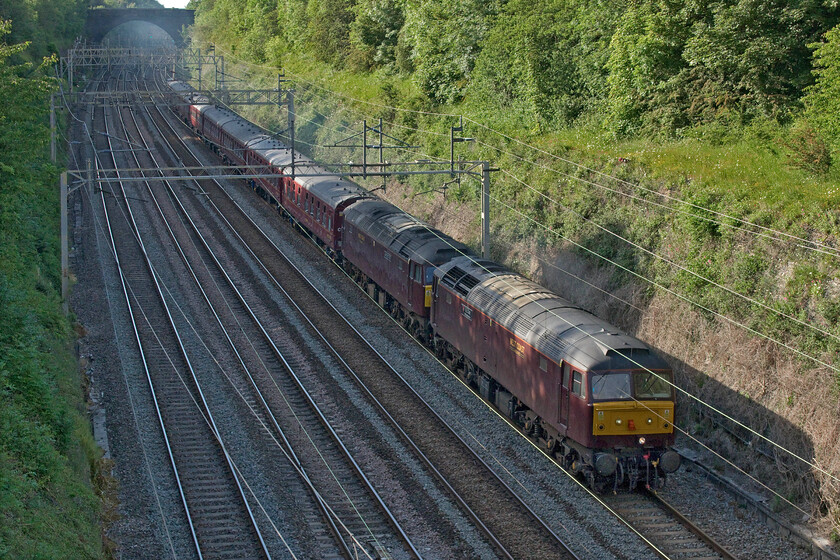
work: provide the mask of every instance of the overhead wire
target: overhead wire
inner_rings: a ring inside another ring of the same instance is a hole
[[[840,336],[797,318],[740,293],[701,275],[620,235],[575,211],[530,185],[512,173],[503,170],[504,174],[550,202],[556,204],[568,212],[572,213],[606,233],[686,273],[712,285],[763,309],[792,321],[804,327],[840,341]],[[697,307],[712,313],[753,334],[759,335],[764,338],[816,363],[840,373],[840,369],[833,366],[772,337],[759,332],[723,314],[713,311],[702,305],[680,296],[680,298]],[[679,295],[672,290],[666,288],[662,285],[634,272],[637,277],[667,291],[673,295]],[[549,171],[557,171],[552,168],[523,159],[527,163],[531,163]],[[319,147],[304,140],[304,144],[313,147]],[[416,152],[428,157],[433,157],[421,152]],[[594,183],[583,180],[587,183],[598,186]],[[613,266],[618,264],[608,260]],[[550,232],[558,234],[551,229],[547,228]],[[625,267],[621,267],[626,271],[631,272]],[[601,258],[597,253],[589,251]],[[310,119],[313,124],[319,124]],[[500,204],[502,200],[496,199]],[[567,241],[572,241],[564,236]],[[503,152],[515,156],[509,152]],[[482,142],[486,146],[491,146]]]
[[[758,224],[681,199],[672,195],[647,188],[638,183],[634,183],[581,164],[527,143],[515,137],[506,134],[469,117],[463,117],[464,121],[469,122],[491,133],[564,163],[627,186],[716,216],[742,224],[747,227],[734,226],[728,223],[659,203],[573,175],[547,166],[543,167],[577,181],[624,196],[641,203],[654,205],[722,226],[777,241],[782,237],[804,244],[802,248],[840,257],[840,250],[829,245],[797,236]],[[365,101],[328,88],[297,75],[291,74],[296,79],[331,95],[369,106],[395,111],[446,117],[461,118],[462,116],[449,113],[422,111],[397,107]],[[540,164],[476,139],[477,143],[506,154],[518,157],[524,161],[536,165]],[[443,133],[409,127],[388,121],[393,126],[401,126],[422,133],[440,136],[448,136]],[[233,58],[249,66],[264,68],[268,67],[254,64],[234,56]],[[758,233],[747,228],[755,228],[768,233]],[[329,101],[323,94],[322,99]]]
[[[805,321],[743,294],[699,274],[681,265],[622,236],[565,206],[560,202],[521,180],[517,176],[505,171],[505,174],[538,194],[545,199],[562,207],[565,211],[573,213],[608,234],[684,272],[763,309],[825,336],[840,341],[840,336],[813,324]],[[686,212],[663,205],[581,178],[577,177],[527,159],[508,151],[504,150],[481,141],[475,140],[480,144],[520,159],[525,163],[531,164],[548,171],[552,171],[595,187],[602,188],[614,193],[630,197],[634,199],[680,212]],[[502,134],[471,119],[464,119],[491,131],[497,133],[510,140],[514,140],[523,145],[549,155],[549,153],[524,143],[512,137]],[[818,364],[840,371],[826,363],[794,349],[799,354],[815,360]],[[655,194],[661,194],[652,190],[639,186],[642,190]],[[715,221],[692,213],[687,214],[702,219]],[[750,231],[740,227],[722,224],[743,231]],[[711,212],[711,210],[692,204],[696,208]],[[571,162],[558,156],[557,158],[566,163]],[[769,336],[768,340],[781,344]],[[633,187],[633,184],[623,181],[622,182]],[[673,197],[665,196],[670,199],[680,200]],[[586,170],[593,171],[592,169],[582,166]],[[599,172],[601,176],[612,177],[604,174]],[[790,346],[782,344],[786,348],[790,350]],[[727,215],[723,215],[727,218],[736,219]],[[739,327],[742,323],[735,322]]]
[[[591,224],[601,231],[618,239],[623,242],[692,276],[707,283],[776,315],[784,318],[836,340],[840,342],[840,336],[811,324],[761,302],[718,283],[693,271],[626,238],[599,224],[593,220],[566,206],[557,200],[545,194],[538,189],[523,181],[513,174],[503,171],[506,175],[548,201],[554,203],[565,211],[573,214],[582,220]]]
[[[765,440],[772,445],[794,457],[818,471],[836,480],[839,480],[834,475],[816,465],[801,457],[777,443],[757,432],[748,426],[742,424],[733,418],[718,410],[708,403],[706,403],[697,397],[689,393],[683,389],[669,382],[669,384],[690,397],[699,403],[713,410],[724,417],[752,433],[756,436]],[[655,372],[649,372],[655,375]],[[495,199],[501,203],[502,201]],[[711,448],[710,451],[714,452]],[[515,211],[512,207],[511,209]]]

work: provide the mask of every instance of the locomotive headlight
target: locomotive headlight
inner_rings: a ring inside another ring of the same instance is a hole
[[[618,418],[615,421],[615,422],[617,425],[621,425],[622,423],[622,419]]]
[[[641,445],[643,445],[646,443],[646,439],[645,437],[641,437],[638,439],[638,443]]]

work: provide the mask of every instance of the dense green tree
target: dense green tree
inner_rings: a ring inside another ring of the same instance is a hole
[[[813,44],[814,52],[814,74],[816,78],[815,84],[808,89],[805,99],[806,113],[809,122],[819,130],[830,141],[835,158],[840,154],[840,25],[833,28],[826,33],[823,41]]]
[[[493,26],[495,17],[501,7],[501,0],[448,0],[444,2],[429,0],[414,0],[406,5],[405,47],[410,53],[411,61],[415,70],[415,77],[424,93],[437,102],[452,102],[461,99],[468,84],[475,61],[480,52],[485,37]]]
[[[840,14],[836,0],[586,0],[299,0],[195,0],[201,36],[228,45],[254,61],[280,63],[284,52],[306,52],[332,65],[365,71],[383,67],[410,73],[431,103],[457,102],[466,96],[474,106],[512,111],[527,122],[540,127],[565,127],[584,116],[597,118],[609,129],[620,134],[642,133],[673,134],[690,126],[715,121],[738,125],[759,117],[782,120],[799,108],[804,89],[812,82],[809,44],[838,22]]]
[[[690,23],[683,2],[668,0],[641,0],[628,6],[610,43],[608,63],[609,107],[608,127],[620,133],[627,133],[637,130],[653,117],[659,120],[660,126],[666,123],[672,127],[684,123],[683,114],[679,105],[680,100],[674,90],[672,81],[686,66],[682,53]]]
[[[0,20],[8,20],[12,23],[6,39],[9,44],[28,44],[25,50],[11,54],[9,60],[14,64],[27,60],[32,61],[40,61],[43,57],[57,52],[61,48],[67,47],[74,38],[80,35],[84,27],[85,11],[87,7],[87,0],[0,0]]]
[[[734,112],[739,119],[747,120],[756,116],[769,116],[784,119],[788,111],[797,104],[805,88],[812,82],[810,53],[807,46],[838,21],[838,8],[822,0],[729,0],[711,3],[709,15],[694,24],[691,37],[686,43],[683,56],[690,70],[683,74],[680,85],[691,97],[689,115],[693,121],[713,119],[722,113],[729,116]]]
[[[31,63],[15,64],[11,60],[25,56],[27,44],[9,46],[0,42],[0,227],[0,490],[0,509],[3,519],[0,525],[0,557],[31,558],[96,558],[101,550],[98,505],[89,483],[87,468],[95,459],[90,432],[78,407],[82,403],[81,384],[69,349],[71,332],[60,306],[60,267],[58,251],[58,222],[57,169],[48,160],[48,106],[55,85],[50,78],[52,59],[38,65]],[[35,35],[43,44],[64,42],[68,38],[49,34],[35,19]],[[0,41],[10,28],[10,21],[0,21]],[[85,458],[80,451],[80,440],[86,442],[91,453]],[[55,5],[59,13],[68,5]]]
[[[356,65],[366,69],[382,66],[391,66],[395,63],[399,36],[405,20],[402,0],[361,0],[355,7],[355,20],[351,23],[350,40],[355,54],[354,61]]]
[[[308,47],[319,60],[335,64],[339,64],[344,62],[350,50],[350,26],[355,18],[355,0],[309,0],[307,7],[307,39]]]
[[[606,89],[605,55],[623,0],[598,2],[587,5],[569,0],[551,0],[540,2],[513,0],[507,3],[488,37],[476,62],[469,93],[476,103],[488,102],[510,108],[518,107],[526,113],[524,117],[535,120],[540,124],[566,125],[574,121],[584,110],[597,104]]]

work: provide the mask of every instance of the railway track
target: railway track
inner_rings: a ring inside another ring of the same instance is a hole
[[[385,550],[404,549],[397,557],[420,557],[418,552],[357,467],[342,442],[323,419],[318,407],[299,386],[286,382],[279,390],[280,399],[268,393],[277,380],[295,379],[294,366],[272,341],[265,328],[256,318],[255,310],[241,296],[234,282],[204,236],[209,234],[200,230],[178,193],[181,189],[149,180],[146,198],[153,202],[163,224],[212,316],[208,316],[201,322],[203,330],[215,320],[231,352],[214,350],[227,374],[227,380],[263,429],[283,451],[287,463],[308,489],[311,499],[308,509],[319,514],[304,515],[313,539],[309,546],[318,557],[383,557]],[[163,164],[143,138],[151,134],[131,114],[134,128],[131,135],[146,148],[145,161],[137,161],[138,166],[153,169]],[[288,504],[302,513],[308,508],[302,503]],[[247,329],[247,317],[254,319],[257,328]]]
[[[676,511],[655,495],[651,494],[646,498],[642,496],[616,498],[614,510],[623,521],[651,543],[652,547],[661,557],[668,558],[677,557],[684,558],[735,558],[731,554],[721,547]],[[610,498],[609,503],[614,503]],[[647,509],[643,508],[644,503]]]
[[[408,535],[400,536],[399,511],[391,513],[385,502],[394,498],[393,486],[403,485],[403,507],[424,518],[405,533],[432,530],[436,513],[426,497],[432,491],[447,494],[502,558],[577,558],[558,535],[459,437],[305,277],[266,236],[216,182],[202,181],[197,189],[188,177],[169,186],[151,176],[147,183],[127,183],[99,193],[105,213],[132,225],[110,232],[125,277],[126,299],[136,320],[138,345],[145,354],[150,391],[168,395],[160,400],[158,416],[167,438],[172,437],[170,461],[176,478],[185,478],[180,490],[198,557],[270,557],[269,550],[282,548],[273,534],[267,546],[251,507],[262,508],[238,467],[239,450],[228,453],[224,445],[225,426],[219,427],[213,418],[214,398],[204,397],[201,384],[207,373],[190,367],[192,355],[208,353],[239,402],[266,462],[270,462],[288,501],[274,504],[299,508],[298,522],[312,540],[307,551],[318,557],[421,557]],[[187,145],[163,140],[172,122],[161,113],[123,109],[109,118],[96,116],[106,135],[100,148],[113,159],[106,167],[150,168],[200,164]],[[639,520],[658,517],[628,502],[610,506],[654,544],[664,558],[731,558],[723,553],[686,544],[693,538],[657,536],[664,522],[641,525]],[[404,454],[413,454],[436,487],[416,486],[417,496],[408,491],[410,474],[394,467]],[[384,485],[388,498],[379,497],[376,488],[363,480],[384,461],[393,469]],[[177,252],[152,263],[144,244],[155,237],[158,244],[177,245]],[[403,442],[403,450],[388,448],[382,435],[385,426]],[[169,288],[196,285],[188,306]],[[465,536],[441,532],[439,538],[454,538],[456,550],[470,550]],[[119,137],[138,148],[122,156],[111,140]],[[223,335],[213,340],[201,340],[210,325]],[[269,532],[278,533],[269,515],[262,513]],[[376,421],[361,409],[377,408]],[[239,487],[239,495],[219,491]]]
[[[131,315],[135,341],[141,356],[150,391],[154,400],[158,423],[165,439],[170,461],[192,538],[196,556],[200,558],[217,558],[270,557],[220,435],[198,385],[186,346],[174,322],[157,273],[149,258],[144,241],[148,233],[145,225],[137,222],[132,196],[117,182],[113,189],[99,191],[112,251],[118,265],[126,303]],[[103,168],[116,170],[119,166],[113,141],[113,115],[108,115],[104,109],[93,117],[96,129],[104,132],[100,147],[102,153],[111,155],[98,161]]]
[[[654,492],[641,491],[604,496],[603,500],[615,514],[649,540],[655,548],[659,557],[668,559],[675,558],[695,560],[736,560],[734,556],[710,537]]]
[[[336,370],[309,369],[306,383],[311,387],[321,388],[319,394],[326,395],[336,386],[346,383],[357,384],[380,411],[381,418],[392,425],[439,480],[486,533],[497,549],[504,557],[575,557],[556,536],[470,449],[430,408],[366,342],[306,280],[290,261],[278,258],[278,250],[268,239],[212,181],[203,181],[200,189],[208,194],[207,201],[216,209],[253,255],[263,271],[301,313],[301,317],[330,348],[340,368]],[[345,408],[338,394],[332,404],[333,414],[346,417],[337,421],[349,426],[358,421]],[[175,147],[180,160],[201,165],[187,149]],[[252,295],[255,301],[271,301],[270,293]],[[241,264],[231,263],[230,270],[248,270]],[[300,348],[296,341],[292,348]]]

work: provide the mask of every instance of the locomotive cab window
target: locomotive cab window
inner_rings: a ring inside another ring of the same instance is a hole
[[[584,398],[583,385],[583,374],[577,371],[574,371],[572,377],[572,392],[582,398]]]
[[[629,373],[608,373],[604,374],[591,375],[591,382],[592,396],[593,400],[624,400],[630,398],[630,377]]]
[[[540,356],[539,361],[539,366],[540,370],[547,372],[548,370],[548,364],[547,360],[544,356]]]
[[[633,373],[633,382],[636,398],[643,399],[671,398],[672,394],[671,384],[670,386],[671,376],[670,372],[656,374],[646,371],[638,371]]]
[[[570,388],[569,382],[570,384],[570,369],[569,364],[565,363],[562,370],[562,387],[566,389]]]

